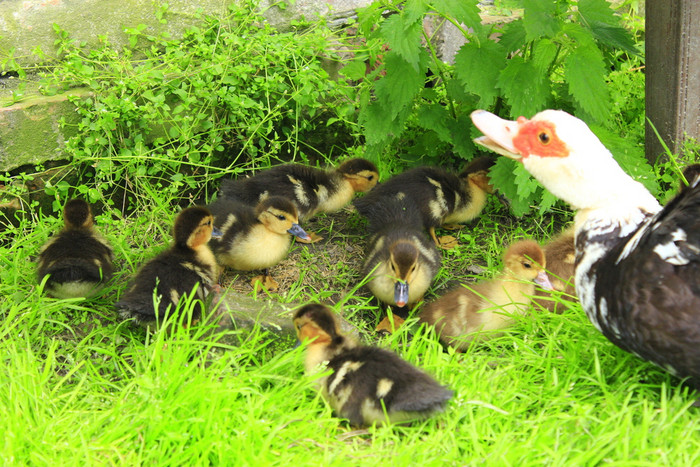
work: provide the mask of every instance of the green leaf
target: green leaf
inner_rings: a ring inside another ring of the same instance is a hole
[[[532,61],[525,62],[522,57],[517,56],[510,59],[505,69],[501,72],[497,83],[511,109],[510,115],[513,119],[522,116],[530,117],[545,108],[550,92],[549,81],[544,80]]]
[[[510,201],[512,211],[514,215],[521,216],[530,211],[530,200],[521,198],[518,194],[519,187],[514,180],[520,175],[521,182],[524,180],[527,184],[533,183],[537,184],[536,180],[529,178],[529,180],[521,175],[523,170],[528,175],[521,163],[512,160],[504,157],[497,157],[495,165],[489,170],[489,176],[496,189]]]
[[[472,29],[477,33],[482,29],[481,20],[479,15],[480,11],[478,5],[478,0],[435,0],[432,4],[436,11],[442,15],[455,18],[460,23]]]
[[[541,74],[545,74],[556,57],[558,51],[558,47],[551,39],[543,38],[535,43],[532,60],[535,66],[539,70]]]
[[[381,33],[386,39],[392,51],[402,57],[404,61],[408,63],[413,67],[416,72],[419,68],[419,53],[422,48],[421,44],[422,32],[422,21],[416,20],[408,22],[404,16],[400,14],[394,14],[384,21],[381,27]]]
[[[367,64],[363,61],[357,60],[353,60],[348,63],[340,70],[340,74],[344,76],[349,79],[358,81],[363,79],[367,72]]]
[[[451,142],[451,137],[449,129],[447,125],[450,118],[449,113],[446,107],[438,103],[431,103],[424,106],[418,116],[418,122],[420,126],[426,129],[434,131],[441,141],[446,142]]]
[[[511,53],[523,48],[527,41],[526,37],[527,35],[522,18],[507,24],[503,28],[503,32],[498,43],[509,53]]]
[[[562,28],[556,15],[556,2],[549,0],[523,0],[524,13],[523,18],[523,23],[526,33],[526,40],[531,41],[543,37],[553,37]]]
[[[483,108],[490,107],[498,95],[498,91],[495,84],[501,71],[504,67],[505,51],[499,44],[489,40],[481,41],[481,46],[473,42],[466,43],[460,49],[455,57],[455,75],[467,92],[480,96],[479,106]]]
[[[621,49],[632,55],[642,55],[639,50],[638,50],[632,37],[625,28],[610,26],[604,23],[592,22],[589,25],[592,33],[597,40],[610,47],[614,48]]]
[[[406,24],[411,24],[420,20],[422,21],[422,19],[427,12],[427,6],[425,0],[407,0],[404,4],[402,15]]]
[[[397,54],[392,51],[386,54],[384,59],[386,68],[386,72],[385,76],[375,82],[375,88],[377,99],[381,104],[388,109],[388,114],[392,120],[402,109],[412,104],[414,98],[424,86],[424,74],[407,62]]]
[[[610,4],[608,0],[579,0],[577,4],[579,14],[587,23],[596,22],[606,24],[612,26],[619,26],[619,20],[617,16],[615,16],[614,11],[610,8]]]
[[[605,81],[605,66],[601,52],[594,46],[582,46],[573,49],[564,61],[564,74],[569,87],[569,91],[581,109],[589,115],[596,121],[601,122],[606,120],[610,113],[610,100]]]

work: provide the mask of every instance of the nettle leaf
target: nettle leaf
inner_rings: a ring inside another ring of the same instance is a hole
[[[540,72],[542,74],[546,73],[557,55],[558,47],[551,39],[543,38],[535,43],[532,60],[534,64]]]
[[[441,141],[446,142],[451,142],[451,136],[448,126],[448,120],[450,120],[450,116],[446,107],[438,103],[431,103],[423,106],[418,116],[418,124],[423,128],[434,131]]]
[[[523,16],[523,23],[526,33],[526,39],[528,42],[544,36],[548,37],[552,37],[561,29],[561,25],[556,15],[556,2],[549,0],[523,0],[524,13]]]
[[[416,72],[419,68],[419,52],[422,48],[421,43],[423,28],[420,17],[409,22],[404,14],[394,14],[384,21],[381,27],[381,32],[390,46],[391,50],[400,56],[413,67]]]
[[[416,69],[399,55],[393,51],[388,52],[384,58],[386,74],[380,79],[376,81],[375,88],[377,99],[380,103],[388,109],[388,114],[392,119],[403,109],[412,104],[414,98],[424,87],[425,76],[424,65],[427,60],[426,53],[423,49],[419,59],[421,66]]]
[[[477,33],[482,29],[481,20],[479,15],[480,11],[478,5],[478,0],[437,0],[432,3],[433,8],[442,15],[455,18],[458,22],[463,24],[472,29]]]
[[[447,122],[450,127],[453,150],[459,157],[465,160],[471,160],[476,151],[476,147],[473,141],[473,138],[480,135],[475,135],[470,131],[464,131],[469,128],[476,131],[477,131],[473,124],[469,115],[468,114],[464,114],[455,119],[451,119]]]
[[[564,70],[565,78],[569,86],[569,91],[581,109],[597,121],[601,122],[607,119],[610,113],[610,101],[605,81],[605,66],[601,52],[594,46],[587,46],[582,45],[571,50],[564,62]]]
[[[527,35],[522,18],[507,24],[503,28],[503,32],[498,43],[509,53],[515,52],[523,47],[527,41]]]
[[[634,40],[629,32],[620,26],[619,19],[607,0],[579,0],[578,5],[578,12],[582,19],[582,23],[587,25],[596,39],[608,46],[616,48],[620,48],[631,54],[639,55],[639,51],[636,48]]]
[[[529,175],[525,170],[521,163],[512,160],[504,157],[498,157],[494,165],[489,172],[489,176],[496,189],[509,200],[512,213],[517,216],[521,216],[530,211],[531,200],[521,198],[518,193],[519,186],[515,179],[520,178],[521,183],[529,184],[534,183],[537,187],[537,182],[530,177],[529,180],[523,177],[521,171],[525,171],[525,174]]]
[[[411,107],[407,106],[392,116],[387,107],[376,101],[360,109],[359,121],[364,129],[364,133],[367,143],[371,145],[379,145],[391,140],[402,132],[406,121],[411,111]]]
[[[578,12],[586,22],[597,22],[607,24],[611,26],[619,26],[619,19],[611,8],[608,0],[579,0],[577,4]]]
[[[542,74],[538,72],[537,68],[534,63],[530,61],[526,62],[522,57],[517,56],[510,59],[504,70],[500,73],[497,84],[511,108],[511,117],[516,118],[520,116],[525,116],[529,117],[546,107],[547,100],[550,94],[549,81],[544,79]]]
[[[641,55],[639,50],[636,47],[634,39],[625,28],[611,26],[604,23],[594,22],[590,22],[589,26],[595,38],[609,47],[621,49],[632,55]]]
[[[367,73],[367,66],[364,60],[353,60],[344,65],[342,69],[338,72],[342,75],[351,80],[362,80]]]
[[[423,16],[427,13],[427,6],[425,0],[406,0],[403,6],[402,16],[404,16],[404,22],[407,24],[411,24],[419,20],[422,20]]]
[[[483,40],[480,45],[473,42],[465,43],[456,54],[454,66],[456,77],[463,86],[465,91],[480,96],[479,106],[486,108],[492,105],[498,95],[498,91],[495,85],[499,75],[504,66],[506,51],[497,43],[490,40]]]

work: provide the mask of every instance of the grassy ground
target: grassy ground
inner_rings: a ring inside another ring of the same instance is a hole
[[[40,294],[31,258],[61,222],[51,217],[30,218],[0,234],[0,357],[0,415],[4,429],[0,447],[1,464],[64,465],[86,464],[269,465],[375,465],[383,461],[396,465],[700,465],[700,417],[692,404],[696,397],[669,375],[614,347],[591,326],[577,304],[558,316],[534,309],[507,334],[459,354],[443,350],[431,332],[414,326],[377,343],[393,349],[456,391],[445,413],[419,424],[355,430],[336,418],[314,389],[313,380],[303,376],[303,348],[281,347],[273,336],[259,332],[241,336],[241,345],[227,345],[201,328],[150,335],[118,320],[111,307],[133,270],[169,240],[170,223],[175,213],[158,206],[128,222],[100,216],[97,223],[116,248],[118,275],[102,296],[89,302],[50,299]],[[364,291],[356,289],[364,239],[362,222],[352,213],[320,217],[307,226],[327,237],[318,245],[295,245],[288,259],[273,270],[282,287],[277,299],[284,301],[318,300],[344,304],[344,314],[366,331],[373,327],[381,313]],[[445,253],[445,265],[427,299],[462,281],[473,280],[475,270],[488,276],[499,269],[502,245],[525,234],[543,240],[558,226],[551,220],[513,219],[494,201],[478,221],[460,231],[460,248]],[[223,285],[251,294],[247,275],[225,274]]]

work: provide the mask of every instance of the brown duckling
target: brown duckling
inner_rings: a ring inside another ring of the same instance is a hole
[[[276,291],[279,285],[269,274],[269,268],[283,260],[288,254],[292,235],[303,240],[309,240],[309,236],[299,225],[297,210],[292,202],[282,197],[274,196],[263,199],[255,208],[244,203],[221,198],[209,206],[215,218],[215,225],[222,231],[222,238],[212,241],[212,248],[219,263],[237,270],[246,271],[263,269],[265,274],[253,278],[251,282],[254,286],[259,282],[270,291]]]
[[[440,240],[436,237],[435,228],[442,226],[451,227],[455,224],[468,222],[478,216],[486,205],[487,194],[494,192],[487,172],[494,163],[494,158],[487,156],[474,159],[458,176],[436,167],[416,167],[395,176],[379,185],[368,194],[354,201],[355,208],[363,215],[370,210],[372,205],[385,203],[389,199],[406,199],[408,204],[417,208],[420,212],[423,224],[439,247],[448,248],[455,246],[456,240],[449,236]]]
[[[434,325],[443,343],[464,351],[475,337],[473,333],[503,329],[513,324],[515,316],[525,314],[529,306],[536,284],[548,289],[552,288],[545,271],[545,256],[539,245],[532,240],[524,240],[511,245],[504,254],[504,272],[493,280],[481,282],[471,287],[461,287],[451,291],[435,301],[426,305],[419,315],[420,321]],[[487,335],[479,335],[479,339],[486,339]]]
[[[304,220],[320,212],[334,212],[340,210],[351,201],[355,193],[368,191],[376,185],[378,178],[378,172],[376,166],[368,160],[357,158],[344,161],[338,167],[325,170],[298,164],[284,164],[270,168],[248,178],[222,181],[219,193],[219,198],[238,201],[254,206],[268,197],[277,196],[293,201],[296,206],[299,219]],[[320,236],[313,234],[310,238],[311,242],[321,240]]]
[[[309,304],[295,312],[294,324],[299,340],[307,343],[305,365],[307,374],[312,374],[325,368],[332,370],[331,374],[320,378],[319,383],[323,395],[338,416],[348,419],[353,426],[367,426],[372,424],[395,423],[426,418],[435,412],[442,411],[453,392],[435,381],[431,376],[415,367],[392,352],[375,347],[362,346],[340,332],[336,318],[329,307],[318,304]]]
[[[199,319],[205,311],[209,294],[218,292],[218,266],[208,243],[213,234],[214,238],[220,234],[214,227],[212,214],[206,208],[196,206],[184,209],[177,217],[174,226],[174,245],[146,263],[132,281],[128,289],[115,305],[123,318],[132,318],[142,325],[165,319],[167,311],[174,312],[182,297],[191,294],[194,289],[194,296],[198,301],[193,309],[193,320]]]
[[[405,200],[390,199],[386,202],[369,206],[365,213],[369,221],[370,231],[374,232],[368,243],[367,254],[362,271],[363,276],[370,276],[367,286],[377,299],[384,303],[403,309],[410,308],[421,300],[441,266],[441,256],[435,245],[426,235],[423,229],[419,212],[407,206]],[[385,318],[376,330],[390,330],[392,326]],[[400,324],[405,316],[393,318],[394,325]]]
[[[557,295],[560,300],[571,302],[576,301],[576,294],[574,280],[576,251],[574,241],[575,231],[573,225],[557,235],[542,247],[546,258],[547,274],[554,291],[559,292]],[[537,288],[535,292],[535,296],[544,298],[534,298],[534,301],[546,309],[553,312],[561,311],[561,301],[551,300],[552,291],[545,290]]]
[[[41,249],[38,256],[38,278],[40,282],[47,276],[45,289],[51,295],[57,298],[66,298],[89,297],[95,295],[111,277],[113,273],[113,254],[111,246],[94,228],[94,219],[89,204],[82,199],[72,199],[64,206],[64,229],[45,244]]]

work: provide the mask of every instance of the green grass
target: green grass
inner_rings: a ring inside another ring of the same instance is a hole
[[[392,426],[355,430],[336,418],[315,389],[313,379],[303,376],[303,348],[286,347],[275,336],[258,331],[240,336],[241,344],[234,346],[200,328],[150,335],[119,321],[111,307],[133,270],[170,240],[169,224],[176,213],[160,204],[128,221],[99,216],[98,223],[115,247],[118,274],[102,296],[90,302],[52,300],[40,294],[31,257],[61,222],[51,217],[32,217],[0,233],[0,356],[0,412],[3,422],[0,456],[1,464],[62,465],[375,465],[389,462],[393,465],[698,465],[700,461],[700,418],[692,403],[696,398],[673,377],[613,346],[592,327],[577,304],[558,316],[534,309],[509,332],[460,354],[443,350],[432,332],[409,322],[409,329],[379,341],[453,388],[456,394],[443,414],[411,426]],[[325,257],[336,249],[357,256],[351,248],[363,242],[361,223],[352,215],[320,216],[328,244],[295,245],[287,261],[303,273],[276,298],[285,301],[303,301],[321,298],[345,304],[344,314],[367,331],[382,312],[372,305],[364,291],[354,289],[360,279],[352,262]],[[461,247],[445,254],[445,265],[428,298],[472,277],[466,266],[479,264],[488,276],[499,269],[503,243],[528,234],[541,239],[552,233],[555,223],[552,219],[515,221],[494,201],[480,219],[460,232]],[[247,277],[235,277],[237,286],[245,290]]]

